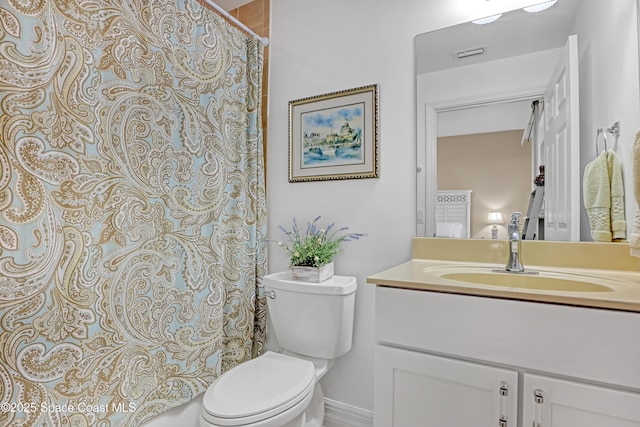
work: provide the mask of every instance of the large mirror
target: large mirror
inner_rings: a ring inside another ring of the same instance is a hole
[[[592,241],[582,182],[585,167],[605,149],[613,150],[621,166],[623,178],[626,236],[631,232],[636,206],[633,191],[631,149],[636,133],[640,128],[640,80],[638,42],[638,0],[597,1],[593,0],[558,0],[551,8],[535,13],[520,9],[505,13],[490,24],[467,23],[419,35],[415,39],[417,122],[417,235],[422,236],[485,238],[505,238],[510,212],[519,211],[527,217],[528,239]],[[500,213],[503,221],[495,220],[496,213]]]

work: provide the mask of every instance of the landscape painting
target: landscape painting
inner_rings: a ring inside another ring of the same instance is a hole
[[[320,180],[377,177],[378,152],[377,105],[377,85],[363,87],[290,102],[289,159],[290,173],[289,178],[290,182]]]
[[[335,164],[350,164],[362,162],[362,148],[364,103],[322,110],[302,114],[302,125],[303,155],[302,164],[303,168]]]

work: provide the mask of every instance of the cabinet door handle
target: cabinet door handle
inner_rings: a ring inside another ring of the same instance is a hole
[[[500,393],[500,416],[498,424],[499,427],[507,427],[507,419],[506,400],[508,393],[508,383],[502,380],[500,383],[499,395]]]
[[[541,427],[542,419],[542,406],[544,401],[543,392],[541,389],[535,389],[534,392],[534,403],[535,401],[534,416],[533,427]]]

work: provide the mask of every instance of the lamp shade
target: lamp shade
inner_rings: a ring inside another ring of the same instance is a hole
[[[488,224],[503,224],[504,222],[501,213],[496,211],[493,211],[489,213],[488,220]]]

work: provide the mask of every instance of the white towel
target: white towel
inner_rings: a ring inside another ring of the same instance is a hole
[[[436,229],[436,237],[457,238],[461,238],[462,234],[463,224],[459,223],[451,222],[437,222]]]
[[[591,236],[594,241],[612,241],[612,235],[610,225],[610,219],[611,197],[606,152],[602,152],[593,161],[586,165],[583,177],[583,195],[585,208],[588,216],[591,229]]]
[[[602,153],[585,167],[583,179],[583,189],[584,203],[588,216],[591,229],[591,235],[594,241],[607,242],[626,238],[626,223],[624,207],[624,193],[621,167],[614,152],[610,150]]]
[[[636,212],[633,229],[630,238],[630,255],[640,257],[640,130],[636,135],[632,150],[634,195],[636,202]]]
[[[625,211],[624,188],[622,174],[622,169],[614,151],[610,150],[607,153],[607,162],[611,192],[611,228],[613,240],[624,240],[626,237],[626,218]]]

